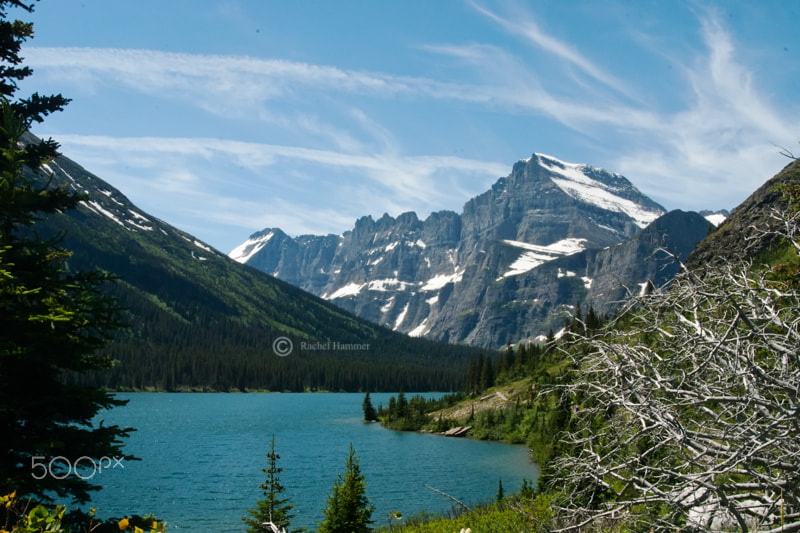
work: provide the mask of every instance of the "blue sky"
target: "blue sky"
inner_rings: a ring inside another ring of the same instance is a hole
[[[788,162],[777,145],[800,154],[800,31],[800,2],[572,1],[413,0],[402,2],[362,1],[192,0],[42,0],[32,15],[12,10],[10,15],[34,22],[35,36],[22,51],[34,73],[19,92],[61,93],[73,100],[65,111],[49,118],[33,132],[60,141],[63,153],[124,192],[140,208],[227,252],[260,228],[279,227],[291,235],[344,232],[360,217],[416,211],[421,218],[444,208],[460,212],[464,202],[510,172],[513,163],[536,152],[621,173],[666,209],[732,209]]]

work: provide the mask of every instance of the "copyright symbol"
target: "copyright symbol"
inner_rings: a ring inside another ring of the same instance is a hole
[[[288,356],[292,352],[293,348],[293,344],[290,338],[284,337],[278,337],[273,341],[272,345],[272,349],[275,354],[280,357]]]

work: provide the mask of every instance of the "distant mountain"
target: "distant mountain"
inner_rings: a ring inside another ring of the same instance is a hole
[[[122,280],[108,288],[126,310],[126,320],[132,327],[117,334],[107,351],[119,363],[110,371],[82,380],[114,388],[211,389],[260,389],[301,391],[310,389],[392,391],[399,390],[451,390],[459,387],[469,358],[478,356],[474,349],[410,338],[359,318],[326,301],[250,267],[239,264],[198,239],[138,209],[121,192],[64,156],[44,167],[52,186],[63,186],[89,195],[77,210],[47,218],[35,226],[40,235],[66,232],[64,246],[74,252],[68,265],[74,269],[100,268],[118,275]]]
[[[698,213],[705,218],[716,227],[725,221],[730,215],[729,211],[724,209],[719,211],[703,210]]]
[[[654,282],[664,279],[662,265],[671,259],[653,254],[660,245],[685,255],[708,233],[709,223],[701,215],[676,212],[665,217],[665,209],[641,193],[625,177],[586,165],[567,163],[536,153],[530,158],[516,163],[509,177],[501,178],[488,191],[468,201],[460,214],[448,211],[437,212],[420,221],[413,211],[394,218],[386,215],[377,220],[365,216],[357,221],[353,229],[340,235],[290,237],[275,227],[254,234],[228,256],[318,295],[362,317],[417,336],[490,347],[559,329],[576,302],[609,311],[626,290],[650,279]]]

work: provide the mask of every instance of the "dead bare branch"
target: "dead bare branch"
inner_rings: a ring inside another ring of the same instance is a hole
[[[464,508],[464,509],[471,512],[471,508],[467,505],[460,501],[454,497],[446,493],[435,488],[428,486],[426,483],[424,486],[428,489],[432,491],[442,495],[453,501]]]
[[[592,347],[588,354],[571,354],[577,375],[569,384],[556,386],[576,404],[570,430],[563,437],[575,452],[556,460],[553,465],[561,496],[556,511],[571,518],[560,531],[572,531],[621,519],[665,531],[736,529],[742,531],[800,531],[800,301],[797,289],[770,278],[770,271],[744,264],[706,273],[702,279],[684,268],[669,288],[634,298],[617,320],[598,336],[582,339]],[[798,247],[798,218],[781,213],[780,236]]]

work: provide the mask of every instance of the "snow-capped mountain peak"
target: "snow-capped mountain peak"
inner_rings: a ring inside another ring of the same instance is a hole
[[[632,197],[632,192],[644,197],[628,180],[618,174],[611,173],[583,164],[567,163],[543,154],[534,154],[540,166],[552,173],[552,181],[562,190],[576,200],[611,211],[621,212],[631,217],[638,228],[643,228],[665,213],[664,209],[652,203],[645,204],[635,201]]]
[[[274,231],[264,231],[253,234],[249,239],[233,249],[228,255],[232,259],[242,264],[246,264],[248,260],[260,251],[274,235]]]

